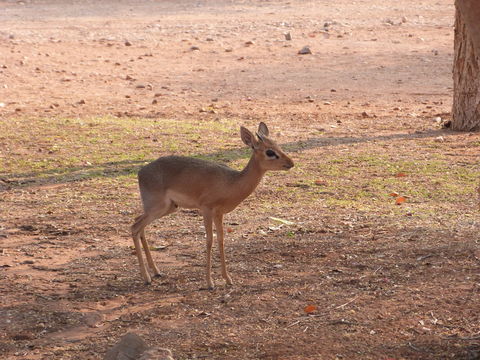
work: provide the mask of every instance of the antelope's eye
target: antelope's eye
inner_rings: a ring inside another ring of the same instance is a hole
[[[269,157],[274,157],[278,158],[277,154],[273,151],[273,150],[269,149],[266,151],[266,155]]]

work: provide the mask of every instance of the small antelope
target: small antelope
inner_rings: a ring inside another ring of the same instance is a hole
[[[131,228],[134,244],[140,267],[141,275],[147,284],[151,283],[151,278],[143,259],[140,242],[143,246],[148,264],[156,277],[161,275],[152,258],[144,230],[146,226],[156,219],[176,211],[179,207],[199,209],[203,216],[207,242],[206,274],[207,288],[212,289],[214,284],[211,275],[211,256],[213,240],[213,222],[215,225],[220,254],[222,275],[228,285],[233,285],[232,280],[227,270],[224,249],[223,215],[233,210],[254,191],[267,170],[288,170],[294,166],[293,162],[281,149],[275,142],[268,138],[269,131],[266,125],[261,121],[255,137],[249,130],[242,126],[240,132],[242,141],[252,149],[252,155],[246,167],[241,171],[237,171],[226,166],[199,159],[189,157],[171,156],[161,157],[143,167],[138,174],[139,185],[144,213],[136,218]]]

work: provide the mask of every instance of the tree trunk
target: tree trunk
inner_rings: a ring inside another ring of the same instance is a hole
[[[455,53],[453,69],[454,89],[454,94],[452,112],[452,130],[469,131],[480,130],[480,1],[476,0],[455,0],[456,10],[454,45]]]

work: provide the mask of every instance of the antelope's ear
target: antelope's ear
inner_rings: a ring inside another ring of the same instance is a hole
[[[268,137],[269,133],[268,127],[267,126],[264,122],[260,122],[257,133],[258,135],[262,135]]]
[[[255,137],[249,130],[242,126],[240,128],[240,133],[242,141],[248,146],[255,150],[256,146],[257,148],[258,142],[255,138]]]
[[[264,142],[265,140],[264,136],[261,132],[257,132],[256,135],[259,141]]]

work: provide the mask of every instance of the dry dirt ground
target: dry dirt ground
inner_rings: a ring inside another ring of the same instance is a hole
[[[0,1],[0,359],[102,359],[107,349],[129,330],[140,334],[149,344],[171,348],[176,359],[480,359],[480,261],[477,187],[479,175],[480,135],[448,131],[440,123],[449,120],[452,94],[453,0],[284,1],[47,1]],[[204,285],[204,238],[201,218],[196,211],[181,211],[157,222],[147,230],[156,261],[165,274],[148,286],[142,283],[128,230],[140,207],[135,175],[141,165],[165,154],[186,154],[220,161],[240,169],[249,157],[238,136],[240,124],[253,129],[263,120],[297,165],[289,172],[269,173],[252,196],[226,218],[229,267],[236,285],[224,287],[214,255],[216,290],[200,290]],[[297,54],[307,44],[313,54]]]

